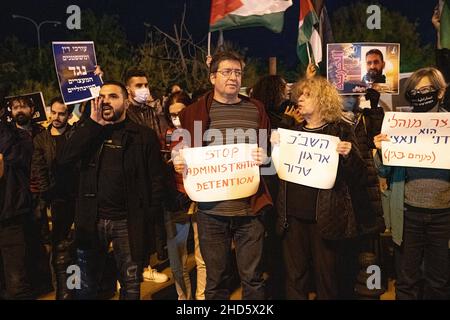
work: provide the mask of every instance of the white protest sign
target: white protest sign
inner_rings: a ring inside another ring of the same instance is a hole
[[[390,139],[390,142],[382,141],[382,152],[383,164],[387,165],[396,166],[415,167],[445,169],[450,169],[450,113],[424,113],[386,112],[382,127],[382,133],[387,134]]]
[[[258,190],[260,180],[259,167],[253,159],[251,154],[253,150],[257,148],[257,144],[232,144],[228,145],[194,148],[180,149],[181,156],[185,159],[187,167],[187,172],[183,179],[185,189],[191,200],[201,202],[207,202],[229,200],[243,198],[251,196]]]
[[[321,189],[331,189],[334,185],[336,178],[339,160],[339,156],[336,150],[337,145],[340,141],[338,137],[301,131],[296,131],[284,129],[278,129],[280,136],[280,143],[273,148],[272,157],[279,177],[283,180],[303,185]]]

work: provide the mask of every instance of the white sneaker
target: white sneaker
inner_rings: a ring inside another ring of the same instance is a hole
[[[163,273],[158,272],[154,269],[149,268],[144,271],[143,274],[144,281],[151,281],[157,283],[163,283],[168,281],[169,279],[169,277]]]

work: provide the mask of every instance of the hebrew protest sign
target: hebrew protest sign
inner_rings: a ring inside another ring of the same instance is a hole
[[[259,167],[253,159],[251,154],[253,150],[257,148],[257,144],[231,144],[227,145],[194,148],[180,149],[182,157],[186,160],[187,171],[183,178],[184,186],[188,195],[193,201],[206,202],[229,200],[248,197],[256,193],[260,183]]]
[[[102,80],[100,76],[94,74],[97,65],[94,44],[91,40],[87,42],[53,42],[52,45],[55,64],[57,74],[60,88],[63,99],[66,104],[73,104],[93,99],[98,96],[99,90],[102,84]]]
[[[391,141],[382,141],[382,154],[383,164],[388,165],[397,166],[431,168],[444,169],[450,169],[450,113],[441,112],[437,113],[386,112],[382,127],[382,133],[387,134]]]
[[[279,177],[283,180],[303,185],[321,189],[331,189],[334,185],[336,178],[339,159],[339,155],[336,150],[337,145],[340,141],[338,137],[301,131],[296,131],[284,129],[278,129],[280,137],[280,143],[273,148],[272,157]]]

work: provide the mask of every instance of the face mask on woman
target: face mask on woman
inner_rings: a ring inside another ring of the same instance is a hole
[[[438,91],[430,91],[432,92],[424,93],[419,93],[411,94],[407,97],[410,102],[413,108],[412,112],[427,112],[434,108],[438,103]]]
[[[171,117],[172,124],[173,124],[175,128],[179,128],[181,127],[181,123],[179,117],[177,116],[173,117]]]

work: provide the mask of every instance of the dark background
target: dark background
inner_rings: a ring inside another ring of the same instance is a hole
[[[49,24],[44,25],[41,29],[41,38],[42,46],[49,46],[51,41],[65,40],[63,36],[67,29],[65,25],[68,17],[66,10],[69,5],[74,4],[80,6],[83,17],[83,10],[92,9],[97,15],[110,14],[119,16],[120,23],[131,43],[139,43],[145,40],[145,31],[144,22],[157,26],[163,30],[173,34],[173,24],[179,22],[185,2],[187,7],[187,26],[196,41],[203,41],[205,45],[209,22],[210,0],[148,0],[144,1],[128,0],[58,0],[39,0],[37,1],[2,1],[0,5],[0,40],[9,35],[15,35],[19,40],[30,46],[37,46],[36,28],[31,23],[21,19],[13,19],[11,15],[16,14],[27,16],[38,22],[45,20],[58,20],[64,23],[56,28]],[[286,12],[284,31],[280,34],[275,34],[263,28],[255,28],[225,31],[224,38],[237,44],[247,52],[247,56],[252,57],[264,58],[275,55],[288,64],[298,63],[295,51],[298,31],[299,1],[294,0],[294,5]],[[417,23],[423,45],[435,42],[435,34],[431,21],[432,11],[438,0],[417,1],[403,0],[380,0],[372,2],[381,4],[391,10],[399,12],[413,22]],[[327,0],[327,6],[330,17],[339,7],[358,2],[350,0]],[[213,43],[218,35],[213,34]],[[80,25],[83,27],[83,18]]]

